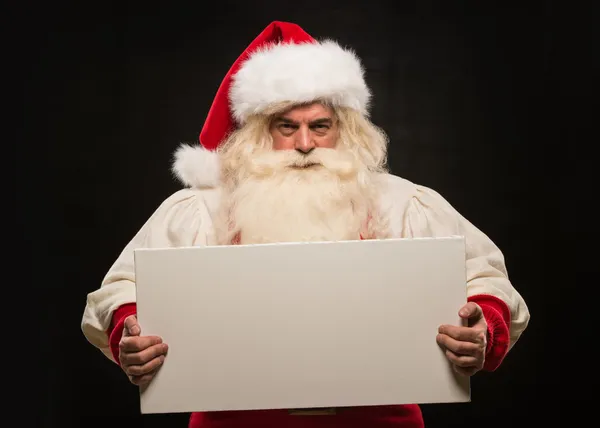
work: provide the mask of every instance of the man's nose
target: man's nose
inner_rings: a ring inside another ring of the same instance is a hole
[[[300,128],[296,134],[295,149],[300,152],[304,154],[308,154],[316,147],[309,129],[304,128]]]

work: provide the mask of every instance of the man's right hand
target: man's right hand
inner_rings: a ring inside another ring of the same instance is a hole
[[[132,383],[139,386],[145,385],[150,382],[164,361],[168,348],[167,344],[163,343],[161,338],[156,336],[141,336],[141,329],[138,323],[136,315],[130,315],[125,319],[123,333],[119,345],[119,356],[120,364]]]

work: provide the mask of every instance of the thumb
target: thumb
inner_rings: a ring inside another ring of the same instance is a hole
[[[483,314],[482,310],[480,306],[473,302],[469,302],[461,308],[459,312],[459,316],[464,319],[478,318],[482,316]]]
[[[125,319],[124,324],[124,332],[126,336],[139,336],[141,333],[141,329],[137,321],[137,319],[136,315],[130,315]]]

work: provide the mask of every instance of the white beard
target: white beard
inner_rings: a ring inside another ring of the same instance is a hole
[[[224,195],[224,212],[228,223],[221,228],[220,243],[226,245],[236,241],[241,244],[288,242],[307,242],[352,240],[361,239],[361,234],[368,233],[366,229],[372,198],[367,172],[362,169],[351,155],[335,149],[315,149],[307,157],[292,150],[280,151],[269,151],[263,154],[252,153],[250,161],[246,162],[238,177],[239,183]],[[301,168],[312,163],[318,164],[312,167]]]

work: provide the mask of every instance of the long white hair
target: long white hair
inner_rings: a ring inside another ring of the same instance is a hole
[[[218,150],[222,167],[223,193],[221,212],[216,226],[218,244],[227,245],[238,239],[240,243],[340,240],[380,237],[385,229],[374,208],[378,195],[373,179],[379,174],[387,172],[387,135],[359,112],[345,108],[333,108],[340,136],[334,149],[316,148],[307,156],[292,150],[273,150],[273,141],[268,129],[274,115],[295,106],[282,103],[266,113],[249,118],[245,125],[231,134]],[[291,165],[300,166],[316,164],[318,168],[290,169]]]

